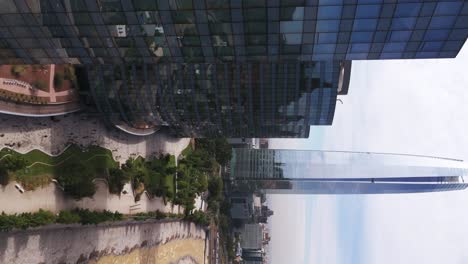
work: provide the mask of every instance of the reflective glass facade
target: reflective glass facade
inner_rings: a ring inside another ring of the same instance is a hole
[[[328,125],[332,123],[336,100],[336,90],[346,94],[347,88],[339,88],[340,74],[350,74],[342,71],[341,65],[347,60],[417,58],[451,58],[456,56],[468,36],[468,3],[462,0],[440,1],[407,0],[403,1],[381,0],[133,0],[1,0],[0,5],[0,64],[29,64],[68,63],[86,65],[97,106],[109,122],[131,133],[147,135],[161,126],[169,126],[179,136],[278,137],[308,137],[309,125]]]
[[[465,189],[468,185],[463,180],[468,174],[468,165],[462,162],[448,159],[409,155],[373,153],[320,151],[283,150],[261,149],[233,149],[233,157],[231,163],[231,176],[240,184],[246,184],[259,189],[264,189],[271,193],[308,194],[360,194],[397,193],[428,192],[456,190]]]
[[[91,88],[101,112],[114,124],[130,124],[132,128],[146,129],[163,125],[169,125],[176,135],[183,136],[269,137],[308,137],[310,125],[328,125],[332,123],[336,102],[339,64],[331,62],[319,62],[303,63],[225,63],[221,64],[167,63],[135,65],[106,65],[89,67],[89,76],[92,84]]]
[[[468,2],[461,0],[442,1],[408,0],[402,1],[374,0],[174,0],[1,0],[0,5],[0,64],[24,63],[75,63],[88,64],[93,63],[152,62],[204,62],[251,61],[340,60],[420,58],[454,58],[468,36]]]

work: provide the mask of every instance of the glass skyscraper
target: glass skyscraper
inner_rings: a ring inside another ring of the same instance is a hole
[[[114,124],[120,124],[119,127],[130,132],[132,127],[139,129],[134,133],[151,132],[154,127],[168,125],[178,136],[274,137],[308,137],[310,125],[330,125],[333,119],[339,83],[339,72],[332,69],[340,69],[339,63],[329,62],[304,62],[293,63],[205,63],[192,64],[178,63],[144,64],[127,67],[123,66],[106,65],[89,67],[89,76],[92,81],[91,91],[96,99],[100,111]]]
[[[346,60],[416,58],[454,58],[468,36],[468,3],[462,0],[449,1],[331,0],[77,0],[1,0],[0,5],[0,64],[70,63],[83,65],[87,68],[93,95],[98,107],[108,122],[134,134],[149,134],[164,126],[169,126],[176,134],[185,136],[274,137],[307,137],[309,125],[331,125],[338,91],[348,91],[342,76],[349,76],[349,65]]]
[[[407,58],[451,58],[456,56],[468,35],[468,2],[461,0],[437,1],[425,0],[250,0],[24,0],[1,0],[0,5],[0,64],[63,63],[74,63],[89,64],[93,63],[112,64],[127,62],[157,63],[164,62],[206,62],[213,63],[235,61],[306,61]]]
[[[429,192],[459,190],[467,188],[468,184],[464,182],[464,177],[468,175],[468,165],[458,160],[412,155],[358,152],[323,151],[301,150],[247,149],[233,149],[233,155],[230,168],[231,177],[241,186],[249,186],[254,189],[262,189],[269,193],[304,194],[364,194]]]

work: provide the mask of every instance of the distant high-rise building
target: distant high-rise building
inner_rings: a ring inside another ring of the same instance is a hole
[[[254,189],[262,189],[269,193],[304,194],[363,194],[431,192],[467,189],[468,184],[464,182],[464,176],[468,175],[468,166],[463,162],[449,159],[412,155],[374,153],[362,152],[317,151],[297,150],[248,149],[233,149],[233,155],[230,168],[231,176],[239,185]]]
[[[159,127],[169,126],[175,134],[182,136],[271,137],[309,137],[309,125],[330,125],[333,120],[337,93],[346,94],[348,89],[350,60],[377,59],[452,58],[456,56],[468,36],[468,2],[461,0],[447,1],[267,0],[69,0],[1,0],[0,5],[0,64],[29,64],[68,63],[86,65],[93,95],[99,110],[108,122],[130,133],[144,135],[155,132]]]
[[[263,247],[264,229],[262,225],[258,223],[253,223],[255,224],[245,224],[241,230],[240,234],[241,236],[241,241],[240,243],[243,250],[261,250]]]

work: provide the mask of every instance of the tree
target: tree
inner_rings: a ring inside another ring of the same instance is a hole
[[[76,76],[74,67],[71,65],[69,65],[65,67],[64,72],[64,79],[72,81],[76,80]]]
[[[91,197],[94,195],[96,187],[92,180],[93,180],[93,173],[88,167],[81,163],[68,163],[61,166],[60,169],[60,173],[57,179],[61,183],[64,188],[65,192],[71,196],[76,199],[80,199],[84,197]]]
[[[194,222],[195,224],[202,225],[206,226],[209,225],[209,221],[208,217],[205,212],[199,211],[193,211],[195,212],[186,215],[185,218],[187,220]]]
[[[229,162],[230,162],[232,154],[232,148],[230,144],[228,142],[226,138],[219,138],[215,139],[215,152],[216,160],[219,164],[224,165],[225,165]]]
[[[196,145],[198,149],[203,149],[207,151],[207,152],[211,154],[215,154],[216,144],[214,140],[212,139],[203,138],[201,139],[197,139],[196,141]]]
[[[221,200],[223,196],[223,182],[221,177],[211,177],[208,184],[208,190],[210,194],[210,199],[213,200]]]
[[[145,167],[149,170],[148,176],[145,180],[145,189],[150,193],[156,196],[167,198],[165,197],[173,198],[173,192],[166,183],[167,177],[172,177],[176,172],[175,161],[175,157],[171,155],[164,155],[157,158],[155,157],[145,163]]]
[[[220,210],[220,205],[218,201],[209,201],[208,204],[208,209],[212,212],[216,212],[214,213],[218,212],[219,208]]]
[[[10,179],[9,180],[9,175],[7,170],[0,165],[0,185],[3,185],[4,186],[8,184]]]
[[[59,223],[66,224],[70,224],[77,223],[81,222],[81,219],[78,213],[70,211],[60,211],[56,221]]]
[[[6,185],[8,184],[10,179],[9,176],[9,172],[13,172],[22,169],[26,166],[26,162],[25,159],[18,155],[10,155],[6,156],[2,156],[4,157],[0,160],[0,185]]]
[[[34,82],[33,85],[34,86],[38,89],[43,90],[46,88],[46,84],[45,82],[41,80],[38,80]]]
[[[122,191],[123,187],[130,179],[129,175],[125,173],[124,172],[124,171],[118,168],[110,168],[109,171],[109,176],[108,180],[109,186],[109,190],[111,193],[118,194]]]
[[[15,76],[17,78],[19,78],[24,71],[25,71],[26,67],[25,65],[13,65],[11,68],[11,74]]]
[[[8,171],[16,171],[25,167],[26,165],[26,160],[22,157],[18,155],[7,155],[9,156],[4,156],[2,160],[0,162],[0,167],[1,167]]]

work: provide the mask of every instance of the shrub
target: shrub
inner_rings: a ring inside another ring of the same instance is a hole
[[[109,191],[112,193],[116,194],[120,194],[122,190],[124,185],[129,181],[129,176],[120,169],[118,168],[110,168],[109,171],[109,176],[108,180],[109,186]]]
[[[54,223],[69,224],[75,223],[88,224],[96,224],[108,221],[119,221],[123,220],[123,215],[117,212],[113,213],[109,211],[98,212],[96,211],[91,211],[87,209],[76,209],[72,211],[61,211],[57,217],[51,212],[40,209],[37,213],[27,213],[8,215],[3,212],[0,215],[0,231],[8,231],[14,228],[26,229],[30,227],[35,227],[42,226]]]
[[[223,183],[222,178],[217,176],[212,176],[214,177],[211,177],[208,184],[208,188],[210,195],[210,199],[213,200],[221,200],[223,197]]]
[[[25,65],[13,65],[11,68],[11,74],[18,78],[18,76],[19,78],[24,71],[25,71],[26,67]]]
[[[91,197],[94,195],[96,187],[92,180],[93,180],[93,173],[88,167],[81,163],[67,163],[61,166],[59,175],[58,175],[57,179],[64,188],[64,192],[76,199],[80,199],[84,197]]]
[[[30,222],[30,226],[32,227],[36,227],[50,224],[54,223],[56,219],[55,215],[51,212],[40,209],[38,212],[31,214]]]
[[[196,211],[186,216],[185,219],[199,225],[203,225],[205,226],[209,225],[209,219],[206,213],[205,213],[201,211]]]
[[[64,79],[72,81],[76,80],[76,76],[75,72],[74,67],[70,65],[70,66],[65,67],[64,72]]]
[[[57,222],[63,224],[81,223],[81,219],[79,214],[75,212],[69,211],[60,211],[60,212],[57,218]]]
[[[24,158],[18,155],[7,155],[9,156],[5,156],[1,161],[0,159],[0,167],[1,167],[8,171],[16,171],[25,167],[26,166],[26,162]]]
[[[10,180],[8,172],[6,169],[0,166],[0,185],[6,186],[9,182]]]
[[[36,227],[40,226],[54,223],[56,219],[53,213],[41,209],[37,212],[33,213],[24,213],[17,215],[18,214],[10,215],[6,215],[3,211],[0,217],[0,231],[6,231],[10,230],[14,228],[26,229],[30,227]]]
[[[34,82],[33,85],[34,86],[38,89],[43,90],[46,88],[46,83],[44,81],[38,80]]]
[[[215,152],[216,160],[219,164],[224,165],[225,165],[229,162],[230,162],[232,154],[232,148],[230,144],[228,142],[226,138],[219,138],[215,139]]]
[[[100,212],[95,211],[91,211],[87,209],[75,209],[73,212],[78,215],[79,215],[81,224],[86,225],[94,224],[96,225],[103,222],[112,221],[119,221],[123,220],[123,215],[117,212],[113,213],[107,210]]]

